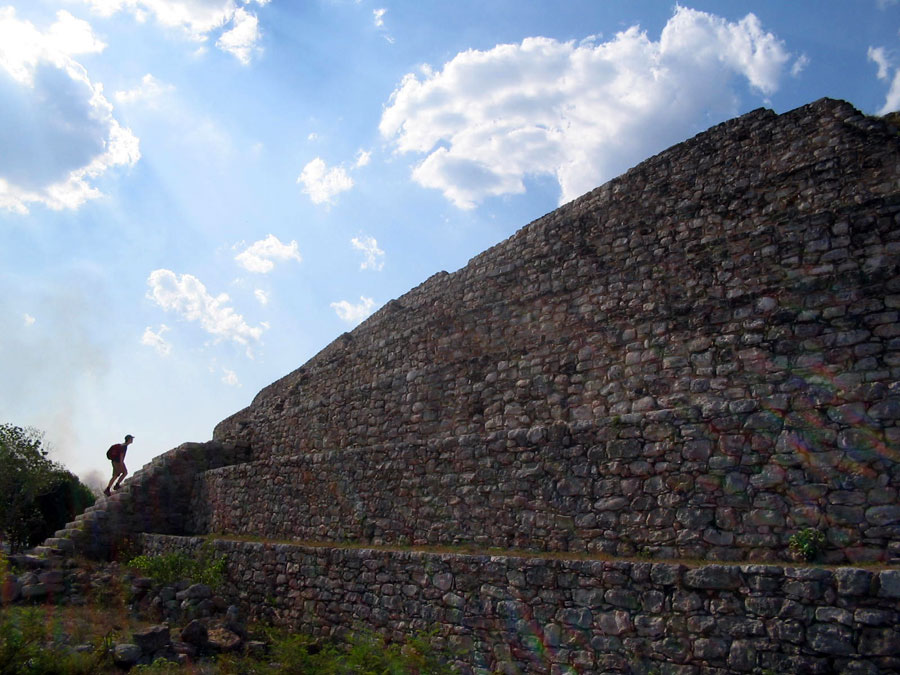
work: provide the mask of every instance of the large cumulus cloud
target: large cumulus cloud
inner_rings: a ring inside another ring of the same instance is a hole
[[[89,25],[64,11],[58,13],[56,22],[43,33],[28,21],[18,20],[13,7],[0,8],[0,148],[0,208],[27,214],[30,204],[41,203],[52,209],[75,208],[100,194],[93,182],[113,166],[134,164],[139,158],[138,139],[115,119],[112,107],[103,95],[102,86],[91,81],[85,68],[74,59],[75,55],[100,51],[105,47],[93,34]]]
[[[764,29],[753,13],[738,22],[678,6],[656,42],[635,26],[602,43],[593,38],[577,43],[537,37],[483,51],[471,50],[458,54],[437,71],[425,66],[420,74],[408,74],[393,93],[381,119],[380,132],[395,143],[397,152],[424,154],[411,176],[422,186],[438,189],[459,208],[472,208],[489,196],[523,192],[526,175],[554,175],[560,186],[561,204],[617,175],[640,160],[737,111],[738,85],[742,80],[761,97],[775,92],[792,61],[796,71],[806,60],[791,55],[782,41]]]

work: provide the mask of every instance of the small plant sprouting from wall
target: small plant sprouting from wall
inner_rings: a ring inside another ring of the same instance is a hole
[[[789,547],[791,552],[796,559],[807,562],[811,562],[817,559],[821,554],[826,542],[825,534],[814,528],[806,528],[791,536],[789,540]]]

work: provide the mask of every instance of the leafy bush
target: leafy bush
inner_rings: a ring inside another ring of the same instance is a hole
[[[159,555],[140,555],[129,561],[128,565],[139,570],[158,583],[169,585],[183,580],[193,583],[203,583],[214,589],[221,587],[225,578],[226,558],[222,556],[215,556],[210,546],[205,543],[196,559],[180,553],[174,553]]]
[[[825,534],[813,528],[806,528],[789,537],[789,548],[795,557],[808,562],[812,561],[818,558],[826,542]]]

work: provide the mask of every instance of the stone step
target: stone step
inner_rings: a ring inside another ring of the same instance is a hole
[[[69,553],[74,552],[74,542],[67,538],[55,537],[47,539],[44,543],[44,546],[48,547]]]

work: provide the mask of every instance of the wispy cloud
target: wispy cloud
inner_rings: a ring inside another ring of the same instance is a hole
[[[335,311],[340,319],[350,324],[357,325],[370,315],[371,315],[375,305],[374,299],[361,296],[360,303],[354,305],[345,300],[329,304]]]
[[[129,90],[119,91],[115,92],[114,97],[117,103],[128,104],[144,101],[152,104],[169,93],[175,90],[175,86],[161,82],[152,75],[148,73],[143,76],[139,85]]]
[[[192,275],[186,274],[179,276],[167,269],[157,269],[150,274],[147,283],[149,287],[147,297],[153,301],[164,310],[174,312],[187,321],[198,322],[203,330],[218,340],[230,340],[242,345],[248,345],[259,340],[267,325],[263,324],[254,327],[249,325],[230,305],[230,299],[226,292],[213,297],[201,281]]]
[[[171,344],[164,339],[163,334],[171,329],[162,323],[155,333],[150,326],[146,327],[141,339],[141,344],[151,347],[156,350],[160,356],[168,356],[171,352],[172,348]]]
[[[368,269],[376,271],[382,270],[384,265],[384,251],[379,248],[376,239],[370,236],[363,236],[351,238],[351,245],[364,254],[364,259],[360,266],[362,270]]]
[[[752,14],[735,23],[714,15],[677,6],[656,42],[635,26],[606,41],[561,42],[543,37],[528,38],[519,44],[503,44],[486,51],[470,50],[458,54],[437,71],[425,66],[419,74],[407,74],[392,95],[379,123],[382,135],[394,141],[397,152],[425,155],[412,171],[412,178],[422,186],[438,189],[459,208],[473,208],[487,197],[524,192],[527,175],[554,175],[560,187],[560,202],[565,202],[612,178],[647,156],[708,126],[709,118],[723,118],[735,113],[739,98],[734,83],[743,79],[760,97],[773,94],[797,57]]]
[[[27,313],[23,316],[23,324],[27,327],[34,325],[36,321],[36,318]]]
[[[373,19],[375,27],[382,31],[382,34],[385,40],[391,44],[395,42],[394,38],[390,35],[384,32],[386,30],[384,18],[388,10],[384,8],[381,8],[373,10]]]
[[[275,266],[275,261],[282,261],[295,260],[302,263],[302,258],[299,252],[297,241],[292,241],[288,244],[282,243],[276,236],[269,234],[265,239],[257,241],[252,244],[242,252],[235,256],[235,259],[241,267],[251,272],[265,274],[272,271]]]
[[[900,109],[900,69],[895,64],[889,52],[884,47],[869,47],[868,52],[868,59],[877,65],[877,78],[890,83],[889,88],[884,105],[878,112],[880,116]],[[890,74],[893,70],[893,76]]]
[[[0,77],[0,147],[0,208],[28,214],[30,204],[39,203],[56,210],[74,209],[102,194],[92,183],[112,167],[137,163],[140,156],[138,139],[114,118],[112,107],[103,95],[102,86],[91,81],[86,70],[74,57],[80,54],[101,52],[105,46],[93,33],[89,24],[64,11],[57,12],[57,21],[43,33],[29,21],[19,20],[13,7],[2,7],[0,11],[0,69],[9,77]]]
[[[303,192],[308,195],[314,204],[331,204],[337,195],[352,188],[354,183],[343,167],[333,167],[329,169],[322,158],[316,157],[305,166],[297,180],[298,184],[304,184]]]

